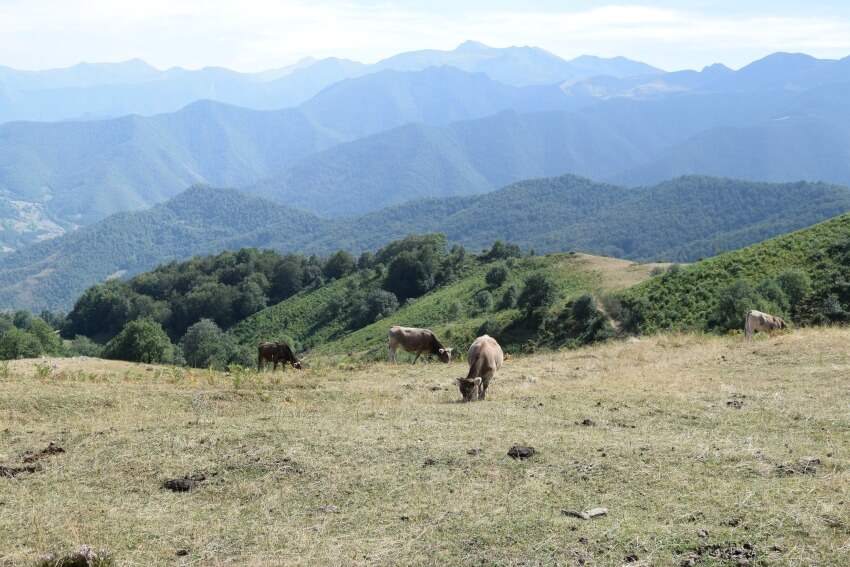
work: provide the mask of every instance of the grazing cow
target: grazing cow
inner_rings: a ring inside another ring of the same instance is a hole
[[[748,343],[753,332],[764,331],[770,332],[779,329],[784,329],[788,326],[781,318],[755,310],[749,310],[746,316],[745,325],[745,337]]]
[[[273,362],[273,372],[279,362],[284,370],[287,362],[291,363],[294,368],[301,370],[301,363],[293,353],[289,345],[284,342],[265,342],[258,345],[258,359],[257,357],[258,373],[261,369],[264,361],[269,361]]]
[[[473,342],[468,352],[467,360],[470,368],[466,378],[461,378],[457,380],[464,402],[486,399],[486,391],[491,380],[495,377],[497,372],[504,360],[504,354],[498,342],[488,335],[482,335]]]
[[[449,363],[451,359],[452,348],[445,348],[431,330],[425,329],[394,326],[389,329],[389,362],[396,363],[396,351],[400,346],[405,352],[416,352],[412,364],[414,364],[420,355],[436,355],[441,362]]]

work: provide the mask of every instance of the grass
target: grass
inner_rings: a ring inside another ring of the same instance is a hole
[[[0,479],[0,565],[30,565],[41,552],[91,546],[108,550],[120,565],[320,565],[553,564],[620,565],[633,554],[642,565],[677,565],[691,556],[698,565],[723,565],[710,555],[711,546],[753,547],[753,565],[841,565],[850,563],[850,423],[847,378],[850,373],[847,329],[805,329],[789,334],[759,338],[746,347],[740,338],[675,334],[508,360],[482,403],[462,404],[452,380],[463,373],[464,364],[392,365],[354,361],[332,366],[317,359],[303,373],[247,374],[237,390],[228,374],[96,360],[49,360],[60,367],[37,379],[35,361],[15,361],[0,382],[0,465],[19,463],[24,451],[42,451],[52,440],[66,451],[42,458],[43,471]],[[203,471],[208,480],[192,492],[174,493],[160,488],[163,480]],[[599,506],[608,508],[608,515],[588,521],[566,517],[562,509],[584,510]],[[514,461],[505,455],[513,444],[533,445],[540,454],[528,461]],[[806,455],[822,460],[814,473],[784,474]]]

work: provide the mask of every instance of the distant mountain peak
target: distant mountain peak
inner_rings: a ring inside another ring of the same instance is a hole
[[[493,49],[489,46],[488,46],[481,42],[473,40],[467,40],[456,47],[455,51],[469,51],[488,50]]]

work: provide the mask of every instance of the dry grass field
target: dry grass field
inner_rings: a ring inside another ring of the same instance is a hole
[[[453,380],[464,372],[463,364],[325,366],[314,360],[304,372],[235,375],[93,360],[21,361],[0,368],[0,466],[22,466],[27,450],[42,470],[0,478],[0,565],[29,565],[42,551],[77,549],[82,543],[109,550],[120,565],[849,565],[850,549],[850,329],[805,329],[789,334],[760,338],[745,346],[741,338],[669,335],[508,360],[482,403],[461,404]],[[188,493],[163,489],[164,480],[202,472],[207,479]],[[509,458],[506,451],[515,444],[532,445],[539,454],[524,462]],[[586,520],[562,513],[607,507],[607,515]],[[65,451],[40,456],[51,441]]]

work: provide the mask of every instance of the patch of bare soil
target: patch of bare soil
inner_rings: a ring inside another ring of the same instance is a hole
[[[183,478],[169,479],[163,482],[162,487],[175,492],[186,492],[201,486],[202,483],[206,481],[206,475],[203,473],[194,473],[185,475]]]
[[[742,566],[751,564],[752,560],[756,558],[757,554],[752,544],[745,541],[742,545],[738,545],[730,543],[721,543],[703,544],[685,554],[680,563],[681,567],[692,567],[706,560],[716,560]]]
[[[533,447],[517,445],[510,448],[507,454],[511,457],[516,459],[523,460],[528,459],[532,457],[538,453]]]

